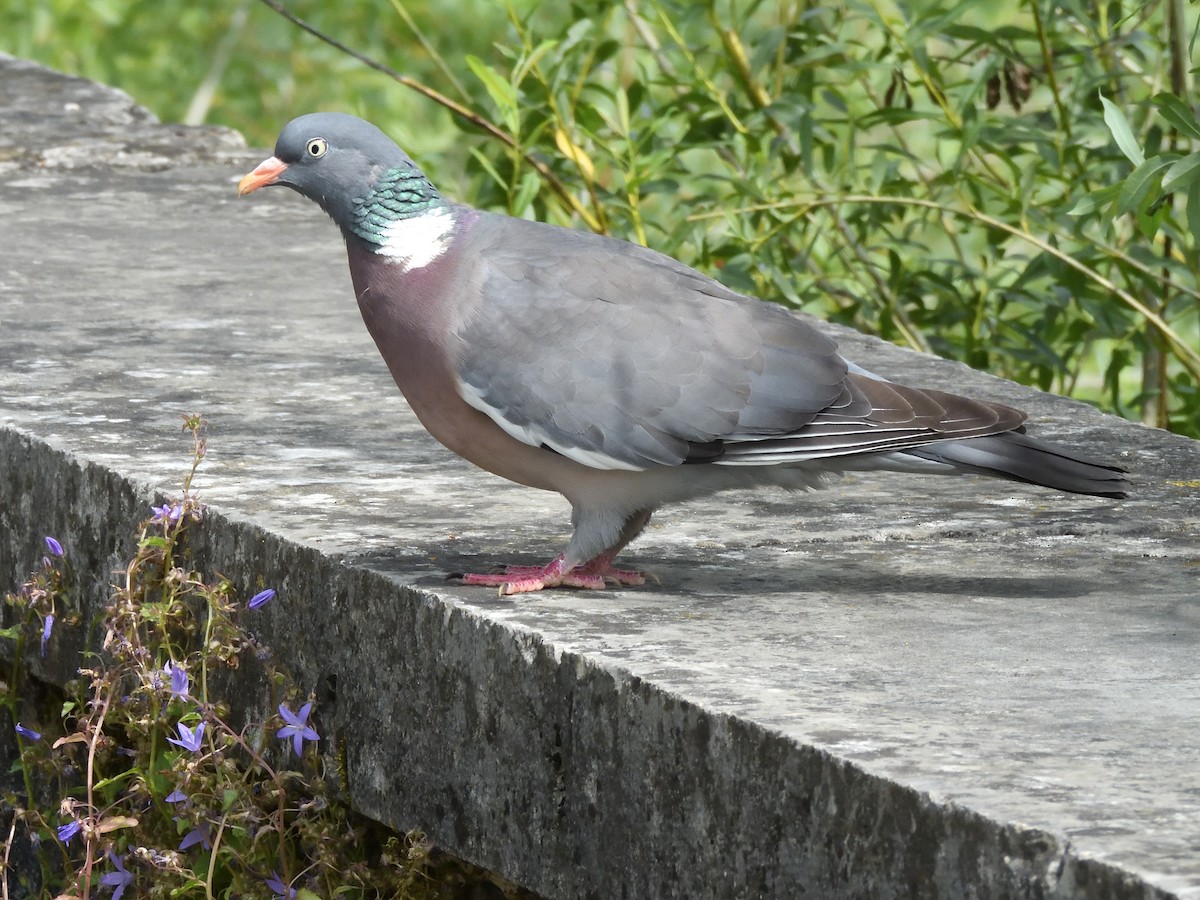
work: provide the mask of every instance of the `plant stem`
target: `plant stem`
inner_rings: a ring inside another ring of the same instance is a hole
[[[1058,115],[1058,122],[1065,138],[1064,144],[1068,144],[1072,141],[1071,118],[1062,98],[1057,79],[1056,70],[1052,51],[1041,13],[1040,4],[1041,0],[1029,0],[1030,7],[1039,41],[1047,80]]]
[[[14,809],[10,824],[10,830],[5,843],[4,853],[2,867],[2,880],[0,880],[0,896],[5,900],[9,900],[8,879],[10,853],[14,838],[17,819],[16,811]],[[30,801],[32,804],[32,797]]]
[[[234,10],[228,29],[216,47],[209,69],[192,98],[183,119],[185,125],[199,125],[204,123],[222,77],[229,64],[234,49],[243,30],[248,17],[248,0],[242,0]]]
[[[939,210],[950,215],[974,220],[1023,240],[1079,272],[1092,281],[1112,293],[1156,328],[1165,339],[1179,360],[1194,377],[1200,379],[1200,352],[1194,349],[1156,312],[1109,279],[1042,238],[972,208],[960,209],[922,198],[882,196],[857,194],[843,194],[769,204],[759,204],[739,209],[733,212],[745,212],[770,209],[800,208],[801,212],[813,209],[847,203],[907,205]],[[1120,252],[1101,244],[1096,245],[1134,267],[1149,270]],[[694,220],[729,214],[728,211],[695,215],[688,218]]]
[[[21,696],[20,687],[20,677],[23,671],[24,652],[27,626],[36,618],[32,609],[27,609],[25,621],[18,634],[15,646],[9,682],[9,691],[4,704],[8,707],[14,726],[18,719],[17,699]],[[31,806],[36,802],[30,770],[24,759],[24,740],[18,733],[17,738],[18,753],[21,760],[21,766],[27,801]]]
[[[97,822],[96,808],[94,802],[95,764],[96,749],[116,686],[111,684],[103,699],[98,720],[90,725],[89,746],[86,773],[86,784],[88,816],[93,827]],[[94,863],[94,853],[96,842],[94,835],[89,833],[86,845],[86,857],[83,872],[84,877],[83,900],[89,900],[91,887],[91,876]]]
[[[441,93],[408,76],[402,75],[389,67],[356,51],[316,28],[290,11],[278,0],[260,0],[268,7],[315,37],[402,85],[422,95],[449,110],[452,114],[484,131],[488,136],[511,148],[519,147],[517,139],[484,117]],[[556,196],[594,231],[602,231],[602,225],[596,218],[566,187],[547,165],[530,151],[522,154],[525,162],[537,171]]]
[[[215,835],[213,837],[209,860],[207,875],[205,883],[206,900],[214,900],[214,895],[212,887],[214,876],[217,857],[222,838],[225,825],[228,817],[228,813],[223,813]]]

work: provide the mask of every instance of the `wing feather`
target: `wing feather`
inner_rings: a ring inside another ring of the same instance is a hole
[[[519,441],[549,449],[594,468],[635,470],[694,461],[746,466],[796,463],[827,457],[888,452],[959,438],[987,435],[1018,428],[1024,416],[1015,410],[935,391],[922,391],[889,382],[841,359],[832,340],[781,307],[746,298],[670,258],[638,246],[595,235],[485,214],[476,221],[462,252],[472,254],[474,273],[455,328],[460,395]]]

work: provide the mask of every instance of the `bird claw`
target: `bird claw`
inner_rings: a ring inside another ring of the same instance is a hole
[[[618,586],[637,586],[644,585],[647,580],[647,574],[633,570],[610,569],[599,573],[604,582]]]

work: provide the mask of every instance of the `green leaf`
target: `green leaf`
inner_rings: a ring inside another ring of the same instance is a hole
[[[507,190],[508,186],[506,182],[490,160],[477,148],[471,148],[470,152],[472,156],[481,167],[496,184],[502,189]]]
[[[1187,197],[1186,215],[1188,227],[1195,243],[1200,245],[1200,179],[1192,182],[1188,188]]]
[[[1119,216],[1133,209],[1137,209],[1157,182],[1159,172],[1175,159],[1156,156],[1139,164],[1129,176],[1125,179],[1118,198],[1115,214]]]
[[[94,790],[102,791],[113,785],[118,785],[135,774],[133,770],[126,770],[126,771],[105,779],[100,780],[93,785]]]
[[[545,54],[557,46],[558,41],[553,39],[546,39],[526,55],[513,72],[512,83],[520,84],[528,74],[530,70],[534,68]]]
[[[1159,231],[1163,222],[1170,212],[1170,204],[1163,203],[1151,212],[1138,212],[1136,219],[1138,229],[1146,240],[1151,241]]]
[[[0,638],[3,638],[15,640],[20,636],[21,629],[21,625],[16,625],[6,628],[0,628]]]
[[[1073,216],[1081,216],[1088,215],[1104,208],[1114,201],[1121,190],[1122,184],[1118,183],[1089,193],[1082,197],[1067,214]]]
[[[525,217],[527,212],[529,212],[541,186],[541,180],[539,174],[530,168],[524,174],[513,198],[510,214],[516,217]]]
[[[469,54],[466,59],[469,66],[478,79],[482,82],[489,95],[500,111],[507,113],[516,112],[518,101],[516,89],[508,80],[504,78],[494,69],[475,56]]]
[[[1164,176],[1162,183],[1162,190],[1167,193],[1184,188],[1189,188],[1200,175],[1200,150],[1188,155],[1174,163]]]
[[[929,111],[892,107],[885,107],[871,112],[858,119],[856,124],[861,128],[868,128],[878,124],[884,124],[897,125],[916,120],[938,120],[938,116]]]
[[[972,25],[954,24],[943,29],[946,36],[969,42],[1002,48],[993,31]]]
[[[1152,100],[1158,109],[1160,116],[1182,133],[1195,139],[1200,139],[1200,126],[1193,111],[1188,104],[1175,94],[1163,91],[1155,95]]]
[[[1146,160],[1143,153],[1122,110],[1106,98],[1100,93],[1099,97],[1104,110],[1103,118],[1120,150],[1135,166],[1140,165]]]

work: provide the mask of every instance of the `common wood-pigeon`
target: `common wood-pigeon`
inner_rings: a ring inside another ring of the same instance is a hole
[[[666,503],[759,484],[803,490],[818,487],[833,473],[868,470],[942,474],[979,473],[1084,494],[1120,498],[1128,488],[1121,468],[1085,460],[1025,435],[1025,414],[1008,406],[890,382],[839,356],[835,342],[780,306],[744,296],[666,255],[622,240],[473,209],[446,200],[406,154],[375,126],[351,115],[320,113],[299,116],[282,130],[273,155],[240,181],[239,195],[270,185],[288,186],[319,204],[342,229],[361,315],[405,398],[426,429],[446,447],[482,468],[523,485],[561,493],[571,504],[574,532],[564,551],[545,566],[507,567],[502,572],[464,575],[461,581],[514,594],[555,586],[602,588],[608,583],[642,584],[642,574],[613,567],[615,556],[644,529],[654,510]]]

